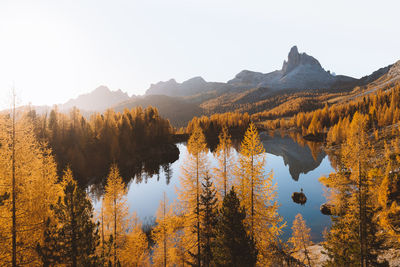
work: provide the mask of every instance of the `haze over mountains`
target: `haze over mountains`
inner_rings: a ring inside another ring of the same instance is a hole
[[[284,60],[281,69],[266,73],[244,70],[240,72],[233,78],[225,83],[219,82],[207,82],[201,77],[195,77],[181,83],[177,82],[173,79],[163,82],[153,83],[143,96],[130,96],[120,90],[111,91],[105,86],[101,86],[89,93],[81,95],[62,104],[58,105],[59,110],[66,112],[74,106],[78,108],[85,114],[89,114],[93,112],[102,112],[108,108],[113,108],[117,111],[121,111],[125,108],[153,106],[158,108],[161,116],[168,118],[174,126],[183,126],[195,116],[217,112],[236,111],[253,113],[276,108],[282,105],[291,105],[299,92],[311,92],[315,93],[332,92],[347,92],[356,86],[362,86],[374,83],[385,83],[400,80],[400,63],[381,68],[370,75],[358,79],[342,75],[337,75],[324,69],[317,59],[305,53],[299,53],[297,46],[293,46],[289,52],[287,60]],[[41,107],[42,112],[49,109]],[[308,104],[303,101],[299,105]]]

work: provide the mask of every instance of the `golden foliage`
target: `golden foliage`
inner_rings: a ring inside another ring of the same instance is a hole
[[[121,176],[120,176],[118,168],[116,165],[111,165],[110,172],[107,178],[107,183],[105,187],[105,194],[103,199],[104,223],[104,235],[110,238],[112,235],[112,249],[111,256],[109,260],[114,263],[119,260],[119,256],[124,247],[126,236],[129,229],[129,214],[126,193],[126,189]]]
[[[250,123],[249,127],[246,132],[240,148],[239,160],[236,172],[236,182],[239,193],[238,195],[242,205],[244,206],[247,215],[245,221],[249,234],[253,239],[259,252],[258,255],[258,265],[263,266],[270,264],[271,256],[271,244],[275,243],[284,225],[280,225],[282,219],[277,212],[278,206],[276,199],[276,186],[273,182],[273,174],[270,173],[265,176],[264,172],[265,162],[265,151],[260,139],[256,128],[254,124]]]
[[[306,223],[301,214],[300,213],[296,215],[296,216],[292,226],[292,235],[288,242],[292,244],[293,250],[293,251],[297,252],[302,250],[304,254],[304,258],[302,259],[302,263],[307,262],[308,266],[311,266],[310,258],[309,256],[308,247],[312,245],[310,233],[311,229],[306,226]]]
[[[232,142],[226,126],[224,126],[219,136],[219,143],[215,152],[214,155],[217,161],[217,166],[214,170],[214,182],[217,192],[217,196],[221,204],[224,197],[230,189],[232,183],[231,179],[233,163]]]
[[[12,152],[13,145],[12,128],[12,120],[8,117],[1,116],[0,122],[0,195],[7,193],[9,197],[0,208],[0,265],[6,266],[11,264],[11,259],[12,247],[11,243],[12,227],[12,172],[13,174],[12,162],[15,161],[15,198],[16,220],[17,264],[22,265],[28,264],[32,265],[39,264],[39,260],[35,248],[38,243],[42,243],[44,226],[46,219],[51,216],[50,205],[56,202],[58,197],[61,193],[60,187],[56,184],[57,180],[56,165],[50,150],[46,148],[44,144],[37,142],[34,134],[32,124],[27,120],[21,118],[16,121],[15,128],[15,158]]]
[[[201,185],[203,178],[207,173],[208,168],[207,155],[207,147],[204,134],[198,124],[193,130],[193,132],[189,139],[187,148],[189,153],[185,163],[182,168],[183,175],[180,178],[180,187],[178,194],[179,203],[183,212],[182,216],[184,217],[184,230],[183,228],[184,235],[183,239],[186,243],[185,245],[187,250],[198,250],[199,242],[198,234],[192,228],[200,224],[200,199]]]

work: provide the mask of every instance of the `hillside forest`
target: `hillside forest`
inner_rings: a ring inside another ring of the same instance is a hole
[[[47,114],[37,115],[34,110],[16,112],[15,108],[0,117],[0,265],[5,266],[315,266],[315,261],[308,249],[311,245],[310,230],[300,213],[293,223],[291,236],[288,240],[282,239],[282,231],[287,225],[278,211],[277,191],[272,172],[265,174],[265,150],[259,138],[259,131],[289,133],[314,142],[322,142],[333,164],[334,170],[329,176],[319,178],[327,191],[326,212],[330,215],[332,224],[326,229],[322,245],[327,259],[323,266],[390,266],[382,256],[387,250],[400,247],[400,85],[386,86],[372,94],[344,102],[325,105],[306,112],[289,113],[285,110],[279,111],[272,118],[270,113],[225,113],[193,118],[184,129],[177,130],[152,107],[128,109],[122,112],[109,111],[86,118],[75,108],[67,115],[54,110]],[[130,212],[127,199],[127,178],[144,171],[155,174],[154,165],[167,164],[178,157],[174,139],[187,136],[188,154],[182,167],[177,201],[171,202],[165,195],[160,201],[154,225],[144,225],[136,214]],[[95,210],[86,188],[94,180],[101,180],[103,193],[100,208]],[[215,166],[208,162],[206,155],[210,148],[218,162]],[[238,149],[239,156],[236,160],[231,157],[232,149]],[[241,145],[233,147],[238,138]]]

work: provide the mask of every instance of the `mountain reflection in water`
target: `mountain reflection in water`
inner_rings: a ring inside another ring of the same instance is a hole
[[[260,137],[266,150],[266,164],[265,171],[267,175],[272,169],[277,187],[278,202],[280,206],[279,213],[288,224],[284,229],[282,238],[286,239],[290,236],[292,223],[297,213],[301,213],[310,228],[313,241],[318,242],[322,240],[322,230],[330,224],[330,218],[321,214],[319,207],[325,200],[323,187],[317,179],[323,175],[328,175],[332,170],[328,157],[322,152],[318,144],[299,143],[288,137],[277,136],[271,137],[261,133]],[[137,174],[131,179],[126,179],[128,188],[128,201],[131,212],[135,212],[142,220],[149,221],[155,215],[160,201],[165,191],[170,204],[176,200],[176,189],[180,187],[179,177],[181,176],[181,169],[188,155],[186,143],[177,144],[179,151],[179,159],[169,164],[160,165],[155,173],[145,173]],[[307,201],[303,206],[293,202],[291,196],[293,192],[299,192],[302,187],[307,197]],[[102,190],[92,190],[93,196],[96,201],[95,208],[99,210]],[[208,151],[208,159],[211,169],[217,165],[212,153]],[[232,142],[236,145],[232,155],[237,159],[238,142]]]
[[[260,133],[260,138],[262,142],[267,153],[282,157],[284,161],[284,164],[289,166],[289,172],[291,176],[294,180],[298,181],[300,174],[306,174],[310,171],[314,170],[319,166],[326,155],[320,148],[320,145],[315,143],[307,142],[300,144],[288,136],[281,137],[276,135],[272,137],[264,133]]]

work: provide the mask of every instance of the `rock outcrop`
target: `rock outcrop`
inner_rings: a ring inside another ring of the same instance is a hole
[[[349,82],[356,81],[356,79],[349,77],[332,75],[329,71],[325,71],[317,59],[304,53],[299,53],[297,46],[293,46],[288,55],[288,60],[283,62],[282,69],[272,72],[264,74],[258,72],[242,71],[231,80],[227,82],[232,85],[246,85],[249,87],[266,87],[274,89],[313,89],[330,88],[335,84],[341,82]]]

